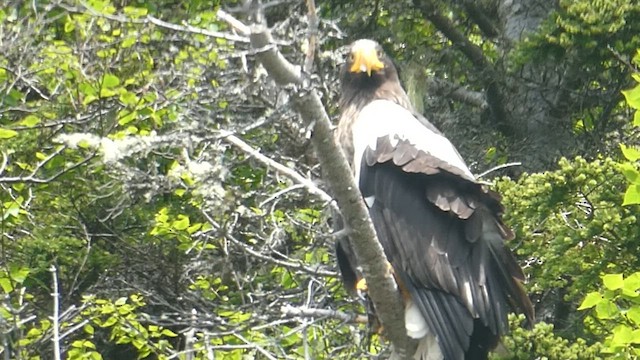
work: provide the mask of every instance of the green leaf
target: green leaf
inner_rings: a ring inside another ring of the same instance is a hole
[[[608,274],[603,276],[603,283],[607,289],[612,290],[616,290],[622,288],[624,284],[623,278],[623,274]]]
[[[168,329],[163,329],[161,333],[166,336],[171,337],[177,337],[178,335],[170,330]]]
[[[632,291],[637,291],[640,287],[640,272],[635,272],[629,276],[624,279],[624,283],[623,287],[625,290]]]
[[[631,89],[622,91],[623,96],[624,95],[629,106],[635,109],[639,109],[640,107],[640,86],[637,86]]]
[[[640,329],[637,329],[633,331],[633,336],[632,343],[639,344],[640,342]],[[640,355],[640,353],[639,353],[636,351],[636,354]],[[637,350],[639,349],[635,349]]]
[[[188,228],[190,224],[190,222],[189,217],[188,217],[184,215],[178,215],[178,220],[174,221],[172,225],[173,228],[177,230],[184,230]]]
[[[627,162],[623,162],[625,163],[620,164],[620,169],[623,174],[627,180],[631,183],[635,183],[640,177],[640,173],[635,167],[632,163]]]
[[[9,206],[5,209],[2,218],[2,220],[6,220],[10,217],[18,217],[18,216],[20,212],[20,204],[14,202]]]
[[[636,126],[640,126],[640,111],[635,111],[633,122],[633,125]]]
[[[82,102],[83,105],[88,105],[93,102],[97,100],[99,98],[95,95],[88,95],[86,96],[85,96]]]
[[[11,282],[9,278],[4,277],[0,277],[0,286],[4,292],[6,294],[10,293],[13,289],[12,283]]]
[[[103,88],[107,88],[110,89],[115,87],[119,85],[120,83],[120,79],[116,76],[112,74],[105,74],[103,78],[102,85]]]
[[[618,325],[613,331],[612,346],[623,346],[627,345],[631,343],[633,339],[633,333],[631,328],[625,325]]]
[[[608,300],[603,300],[597,304],[595,308],[597,317],[600,319],[611,319],[615,317],[619,312],[618,307],[612,302]]]
[[[639,306],[635,306],[633,307],[627,311],[626,316],[628,319],[637,325],[640,325],[640,308]]]
[[[602,301],[602,297],[600,293],[596,292],[589,292],[581,304],[578,308],[578,310],[583,310],[591,308],[595,306]]]
[[[202,223],[197,223],[190,226],[186,229],[188,234],[192,234],[200,229],[202,225]]]
[[[29,337],[34,338],[39,336],[42,335],[42,331],[40,329],[36,328],[31,328],[27,333],[27,337]]]
[[[23,283],[28,275],[30,271],[29,268],[16,267],[12,267],[10,270],[10,274],[9,275],[12,280],[18,283]]]
[[[121,46],[123,48],[128,48],[132,46],[137,42],[137,38],[132,36],[128,36],[130,37],[127,37],[122,41]]]
[[[118,298],[115,302],[115,306],[121,306],[125,304],[127,300],[127,298],[125,297],[120,297],[122,298]]]
[[[33,127],[41,122],[40,118],[34,115],[28,115],[22,120],[21,120],[19,124],[23,126],[30,127],[30,128]]]
[[[121,111],[119,114],[119,118],[118,123],[121,125],[125,125],[131,122],[136,119],[138,115],[137,111],[130,111],[126,110],[128,111]]]
[[[133,106],[137,104],[138,102],[138,97],[132,92],[126,91],[122,94],[121,94],[119,98],[122,103],[127,106]]]
[[[106,98],[111,97],[117,95],[117,92],[111,89],[105,87],[100,90],[100,94],[99,94],[101,98]]]
[[[147,8],[139,7],[125,6],[123,9],[124,13],[129,16],[135,18],[145,16],[148,12]]]
[[[628,147],[624,144],[620,144],[621,149],[624,156],[627,160],[632,161],[637,161],[640,157],[640,150],[637,148],[632,147]]]
[[[65,23],[64,28],[64,32],[67,33],[72,32],[75,28],[75,23],[71,20],[67,20]]]
[[[113,326],[113,325],[117,323],[117,319],[115,316],[111,316],[103,323],[100,326],[104,328]]]
[[[622,205],[640,204],[640,185],[636,184],[631,184],[628,188],[625,193],[624,198]]]
[[[0,128],[0,139],[7,139],[12,138],[18,135],[18,134],[15,130]]]

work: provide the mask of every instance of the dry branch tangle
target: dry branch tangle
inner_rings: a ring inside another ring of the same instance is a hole
[[[403,306],[393,277],[388,273],[384,254],[373,227],[357,186],[352,176],[347,162],[334,139],[332,126],[316,91],[307,84],[299,67],[288,62],[277,49],[267,27],[260,24],[255,24],[250,27],[250,39],[257,58],[277,84],[292,90],[295,107],[307,124],[313,124],[314,129],[312,142],[324,171],[326,180],[334,195],[341,211],[358,257],[358,262],[363,265],[363,273],[369,281],[369,293],[385,328],[386,334],[393,344],[396,354],[414,354],[416,343],[407,337],[405,330]],[[230,16],[222,11],[218,13],[221,20],[229,21]],[[234,27],[238,27],[238,23],[233,22]]]

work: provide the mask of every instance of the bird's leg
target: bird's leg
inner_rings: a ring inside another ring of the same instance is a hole
[[[357,282],[355,287],[358,292],[363,292],[363,293],[368,291],[368,288],[367,283],[365,278],[364,277],[357,281]],[[394,273],[394,270],[390,262],[386,261],[387,267],[387,273],[391,275],[395,274]]]

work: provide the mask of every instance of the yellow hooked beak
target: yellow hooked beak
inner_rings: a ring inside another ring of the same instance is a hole
[[[351,54],[353,61],[353,63],[349,69],[351,73],[366,72],[370,77],[372,72],[378,71],[384,68],[384,64],[379,60],[377,49],[373,46],[356,46],[352,48]],[[368,44],[361,44],[364,45],[370,45]]]

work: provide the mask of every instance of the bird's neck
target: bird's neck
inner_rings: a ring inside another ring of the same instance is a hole
[[[393,82],[386,82],[372,86],[353,87],[349,89],[343,89],[343,94],[340,100],[340,107],[344,113],[347,107],[353,107],[352,111],[358,111],[368,104],[372,101],[380,99],[389,100],[394,102],[410,111],[414,111],[414,108],[407,94],[400,84],[397,81]]]

